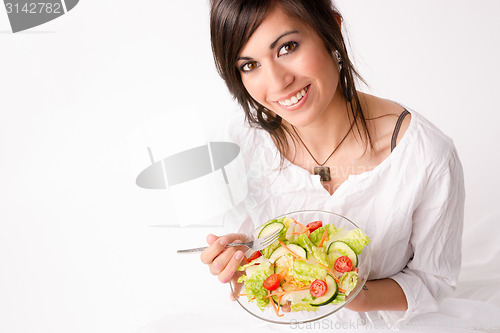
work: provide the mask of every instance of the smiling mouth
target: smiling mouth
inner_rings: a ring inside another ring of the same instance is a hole
[[[288,107],[293,106],[299,102],[306,94],[309,88],[309,85],[308,85],[296,94],[289,99],[283,100],[279,100],[278,103],[283,106]]]

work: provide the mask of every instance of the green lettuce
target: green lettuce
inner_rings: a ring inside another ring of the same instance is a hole
[[[329,267],[330,266],[328,260],[327,252],[327,248],[325,247],[317,248],[319,247],[314,247],[312,250],[312,254],[313,258],[311,259],[314,259],[324,265]]]
[[[328,235],[328,239],[331,240],[333,239],[334,235],[336,235],[340,230],[341,232],[342,228],[337,228],[332,224],[328,224],[324,227],[327,229]]]
[[[312,232],[309,236],[309,238],[314,245],[317,246],[318,246],[326,228],[324,227],[319,227],[319,228]]]
[[[357,275],[354,271],[350,271],[345,273],[339,278],[339,287],[345,290],[345,294],[347,295],[356,287],[357,283]]]
[[[301,260],[295,260],[293,263],[292,272],[295,279],[302,282],[309,283],[317,279],[320,279],[324,280],[327,272],[327,269],[318,265],[308,263]]]
[[[308,238],[306,234],[300,234],[295,241],[295,245],[296,244],[304,248],[309,256],[313,251],[313,246],[314,246],[310,239]]]
[[[336,228],[333,224],[328,224],[326,225],[321,227],[312,232],[309,237],[312,242],[315,246],[318,246],[320,242],[325,230],[327,230],[328,236],[328,241],[325,242],[323,246],[327,246],[333,239],[336,234],[343,229],[339,228],[341,229]]]
[[[263,287],[263,283],[273,272],[272,267],[267,259],[263,258],[261,265],[253,265],[246,268],[247,275],[243,275],[238,279],[238,283],[244,283],[247,297],[250,302],[254,297],[258,307],[262,310],[266,308],[269,303],[269,298],[262,298],[267,296],[267,290]],[[239,268],[244,267],[248,265],[246,265]]]
[[[261,270],[272,269],[271,264],[271,262],[266,258],[262,256],[259,257],[244,265],[238,267],[237,270],[239,271],[243,271],[247,270],[247,275],[252,275],[248,273],[256,269]]]
[[[292,303],[291,306],[291,310],[292,312],[303,311],[315,311],[319,310],[319,307],[310,305],[309,303],[295,303],[297,304]]]
[[[345,294],[339,293],[338,293],[336,297],[330,304],[340,304],[345,302],[346,296]]]
[[[370,239],[368,237],[362,230],[358,228],[359,229],[354,229],[349,231],[347,234],[337,240],[344,242],[349,245],[357,255],[361,254],[362,251],[364,247],[370,243]]]

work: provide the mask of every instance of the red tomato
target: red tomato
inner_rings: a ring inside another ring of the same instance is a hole
[[[322,227],[322,221],[315,221],[306,225],[306,226],[310,232],[312,232],[321,227]]]
[[[346,256],[341,256],[335,261],[334,265],[334,269],[339,272],[342,273],[347,272],[352,270],[353,266],[352,262],[350,258]]]
[[[310,288],[310,294],[314,297],[319,297],[325,294],[328,288],[326,282],[322,280],[317,279],[311,283]]]
[[[263,287],[268,290],[272,291],[276,289],[280,286],[280,275],[278,274],[271,274],[263,283]]]
[[[244,260],[248,263],[249,263],[254,260],[258,258],[262,255],[260,251],[257,251],[255,252],[247,259]]]

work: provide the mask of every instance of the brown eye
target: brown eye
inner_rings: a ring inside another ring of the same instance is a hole
[[[278,50],[278,57],[284,55],[288,54],[292,52],[298,47],[298,43],[294,42],[289,42],[285,44]]]
[[[241,71],[244,72],[249,72],[257,68],[258,66],[257,62],[253,61],[245,63],[242,67],[241,65]]]

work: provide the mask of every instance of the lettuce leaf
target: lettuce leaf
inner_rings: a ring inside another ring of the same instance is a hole
[[[370,239],[368,237],[361,229],[357,228],[357,229],[350,230],[347,234],[337,240],[344,242],[350,246],[357,255],[361,254],[364,247],[370,243]]]
[[[337,233],[343,229],[341,228],[337,228],[332,224],[328,224],[324,227],[327,229],[328,235],[328,239],[331,240],[332,240]]]
[[[294,243],[302,247],[306,250],[308,255],[312,254],[313,250],[313,244],[306,234],[300,234],[297,238]]]
[[[247,267],[246,271],[247,275],[243,275],[238,279],[238,283],[244,283],[247,297],[250,302],[254,297],[258,307],[262,310],[266,308],[269,303],[269,298],[262,298],[267,296],[267,290],[263,287],[263,283],[273,272],[272,267],[269,261],[265,257],[260,265],[254,265]],[[268,264],[266,266],[266,260]]]
[[[318,246],[321,239],[323,235],[326,228],[323,226],[324,227],[320,227],[314,231],[309,235],[309,238],[314,245],[317,246]]]
[[[339,287],[345,290],[345,294],[347,295],[356,287],[357,283],[357,275],[354,271],[350,271],[345,273],[339,278]]]
[[[313,258],[314,259],[324,265],[330,267],[327,254],[327,247],[324,246],[320,248],[316,247],[315,246],[312,250],[312,254]]]
[[[301,260],[296,260],[293,262],[292,273],[296,280],[302,282],[309,283],[317,279],[322,279],[323,281],[327,273],[327,269],[318,265],[308,263]]]
[[[334,236],[342,230],[342,228],[337,228],[332,224],[328,224],[326,225],[321,227],[312,232],[309,237],[312,242],[315,246],[318,246],[320,242],[325,230],[327,230],[328,236],[328,241],[324,242],[324,246],[326,246],[334,240]]]
[[[335,299],[330,303],[328,304],[339,304],[344,303],[346,299],[346,295],[342,293],[338,293]]]
[[[303,311],[315,311],[319,310],[319,307],[310,305],[309,303],[292,303],[291,306],[291,310],[292,312]]]

